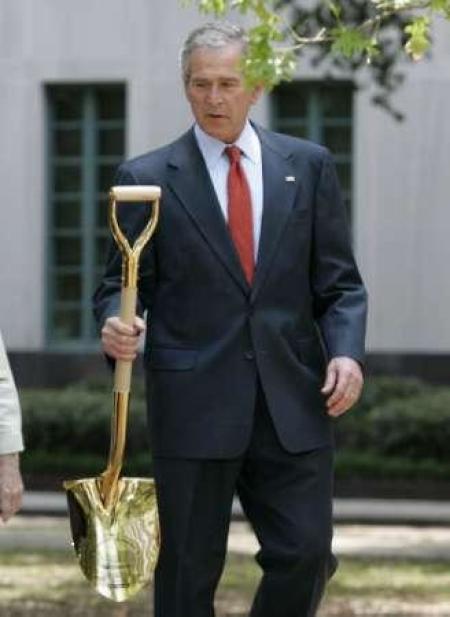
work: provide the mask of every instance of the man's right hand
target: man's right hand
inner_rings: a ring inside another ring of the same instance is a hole
[[[101,338],[103,350],[107,355],[117,360],[124,360],[131,361],[136,358],[139,344],[139,339],[141,334],[146,328],[144,320],[140,317],[136,316],[133,326],[127,326],[119,317],[115,316],[107,318],[101,331]]]

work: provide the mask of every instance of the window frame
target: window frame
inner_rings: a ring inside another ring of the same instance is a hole
[[[81,352],[98,348],[98,336],[94,333],[92,311],[92,299],[100,266],[96,263],[96,244],[99,238],[110,236],[106,220],[104,228],[98,226],[97,213],[99,198],[106,198],[106,193],[99,190],[97,173],[102,164],[116,166],[127,156],[127,123],[128,91],[126,82],[122,81],[106,82],[48,82],[44,84],[45,110],[46,211],[45,290],[45,322],[44,329],[46,346],[55,351]],[[58,90],[65,90],[81,93],[82,111],[79,120],[56,120],[55,115],[55,100]],[[103,89],[119,90],[123,99],[123,116],[119,119],[99,119],[96,109],[98,93]],[[67,165],[78,163],[80,167],[81,181],[80,192],[63,191],[57,196],[54,183],[55,177],[54,173],[56,165]],[[54,139],[57,129],[79,128],[81,135],[81,151],[79,155],[58,157],[54,150]],[[58,307],[76,310],[80,312],[80,336],[76,338],[62,338],[55,335],[55,317]],[[56,200],[63,201],[77,198],[80,202],[79,223],[77,227],[58,229],[54,219],[54,205]],[[80,237],[80,262],[75,266],[61,266],[56,263],[55,240],[59,237]],[[97,146],[97,133],[102,128],[118,128],[123,130],[123,153],[111,156],[99,154]],[[81,290],[80,299],[75,301],[62,301],[57,299],[56,293],[57,273],[68,274],[79,273]]]

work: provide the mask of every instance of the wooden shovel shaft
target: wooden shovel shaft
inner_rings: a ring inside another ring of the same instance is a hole
[[[130,326],[133,327],[136,313],[137,287],[122,287],[121,293],[120,316],[121,321]],[[130,360],[117,360],[115,368],[114,387],[114,392],[116,393],[123,392],[121,393],[129,392],[131,383],[132,366],[133,362]]]

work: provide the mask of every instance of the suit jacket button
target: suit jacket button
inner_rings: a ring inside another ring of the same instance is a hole
[[[249,350],[248,350],[244,352],[244,356],[246,360],[251,361],[252,361],[255,359],[255,355],[253,351]]]

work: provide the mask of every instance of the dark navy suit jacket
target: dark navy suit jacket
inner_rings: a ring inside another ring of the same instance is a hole
[[[161,185],[162,193],[160,221],[156,233],[141,260],[138,311],[147,311],[148,327],[144,356],[148,385],[148,406],[154,455],[202,458],[231,458],[243,453],[250,438],[258,377],[262,386],[280,441],[289,452],[301,452],[328,445],[332,442],[331,421],[326,413],[325,401],[320,392],[328,359],[340,355],[363,361],[366,315],[366,293],[352,254],[345,211],[332,158],[324,147],[256,127],[262,146],[264,199],[261,237],[253,286],[248,286],[192,129],[172,144],[124,163],[118,171],[118,184]],[[118,313],[120,282],[120,255],[112,248],[103,280],[94,297],[95,311],[99,325],[109,316]],[[142,228],[148,214],[147,205],[122,205],[122,227],[131,238]]]

